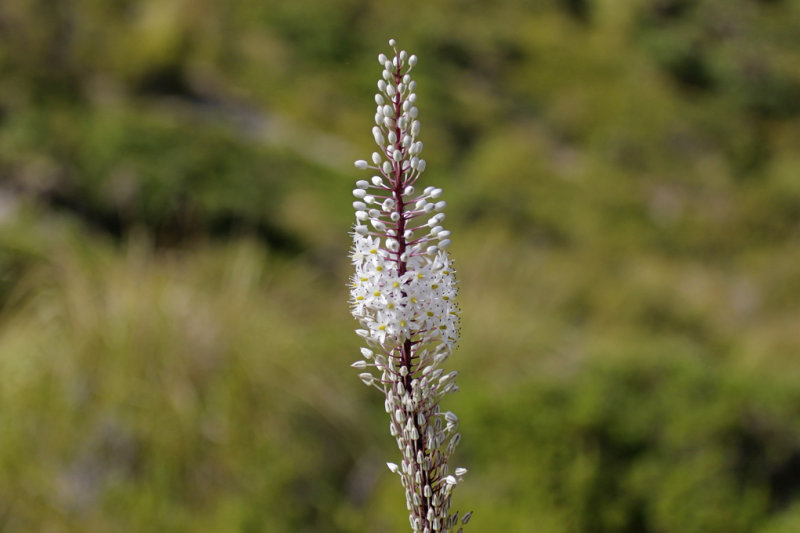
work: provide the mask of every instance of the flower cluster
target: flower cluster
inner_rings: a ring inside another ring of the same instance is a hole
[[[377,147],[370,160],[357,160],[355,167],[375,173],[370,180],[359,180],[353,193],[356,220],[351,257],[355,272],[351,281],[350,310],[362,327],[356,331],[368,344],[361,351],[363,358],[351,366],[363,371],[359,376],[365,384],[374,386],[385,395],[385,408],[390,417],[390,432],[396,439],[402,458],[401,464],[387,463],[392,472],[398,474],[405,489],[411,527],[414,532],[451,532],[459,524],[458,513],[450,514],[451,491],[462,479],[467,469],[457,468],[450,474],[448,461],[460,439],[457,416],[450,412],[441,413],[439,405],[444,395],[458,390],[455,371],[447,373],[440,367],[451,353],[459,337],[459,310],[455,301],[456,285],[452,263],[446,250],[450,242],[450,232],[443,227],[445,202],[440,199],[443,190],[429,186],[418,192],[414,186],[427,165],[420,157],[424,145],[419,140],[420,126],[414,82],[409,75],[418,58],[398,49],[391,39],[393,58],[380,53],[378,59],[383,70],[375,100],[377,106],[373,134]],[[459,523],[467,523],[472,513],[466,513]]]

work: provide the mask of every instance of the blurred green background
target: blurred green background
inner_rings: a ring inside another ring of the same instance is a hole
[[[464,312],[462,343],[448,367],[460,370],[461,393],[447,398],[445,408],[460,414],[463,439],[454,464],[471,469],[455,497],[455,508],[476,511],[469,531],[559,533],[792,533],[800,531],[800,2],[793,0],[591,0],[391,2],[291,0],[6,0],[0,4],[0,532],[395,532],[408,530],[402,489],[383,464],[397,458],[379,396],[362,385],[348,364],[358,358],[359,341],[346,305],[352,184],[362,177],[351,164],[371,152],[377,58],[390,36],[421,59],[416,71],[427,169],[424,184],[444,187]]]

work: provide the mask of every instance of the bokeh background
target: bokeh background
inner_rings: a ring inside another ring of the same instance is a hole
[[[800,3],[795,0],[598,0],[369,2],[361,0],[6,0],[0,3],[0,530],[7,532],[395,532],[408,530],[402,488],[383,463],[397,458],[379,396],[362,385],[348,364],[358,358],[359,342],[346,304],[352,185],[361,175],[351,164],[371,152],[377,58],[390,36],[421,59],[416,70],[428,184],[444,187],[464,310],[462,343],[448,367],[459,370],[461,390],[444,405],[460,415],[463,438],[455,463],[471,470],[455,497],[455,508],[475,511],[470,532],[601,533],[800,532]]]

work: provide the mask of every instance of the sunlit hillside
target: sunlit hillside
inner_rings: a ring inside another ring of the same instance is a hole
[[[391,533],[409,530],[402,488],[384,464],[397,458],[380,395],[364,387],[349,364],[358,358],[359,339],[347,303],[353,182],[362,177],[352,163],[371,154],[377,57],[390,37],[419,57],[416,74],[427,169],[422,181],[444,188],[463,311],[462,340],[447,369],[458,369],[461,391],[445,400],[462,421],[458,463],[470,470],[453,503],[475,513],[465,531],[542,533],[795,533],[800,527],[800,7],[796,0],[579,0],[377,3],[295,0],[134,0],[123,2],[19,0],[0,3],[0,530],[11,532],[248,532]]]

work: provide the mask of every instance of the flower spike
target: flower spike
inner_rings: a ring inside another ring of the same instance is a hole
[[[452,263],[447,250],[451,233],[442,227],[446,202],[440,199],[443,190],[428,185],[420,193],[415,185],[426,168],[418,118],[416,84],[409,73],[417,62],[417,57],[397,48],[392,38],[393,55],[379,54],[378,60],[382,70],[377,86],[375,124],[371,131],[379,151],[371,155],[373,166],[366,160],[355,161],[356,169],[378,172],[369,180],[358,180],[353,192],[356,221],[350,257],[355,271],[350,283],[350,309],[360,326],[356,331],[370,348],[361,348],[361,355],[372,363],[361,360],[351,365],[361,371],[359,378],[367,385],[376,387],[385,394],[385,411],[390,414],[390,434],[395,437],[403,458],[400,464],[386,463],[392,472],[398,474],[405,489],[410,523],[414,532],[447,531],[458,519],[458,513],[450,514],[452,490],[461,480],[467,469],[457,468],[454,475],[449,475],[448,461],[460,439],[457,416],[450,412],[441,413],[439,405],[445,395],[458,390],[455,371],[446,373],[439,367],[451,354],[459,338],[460,311],[455,301],[457,290]]]

